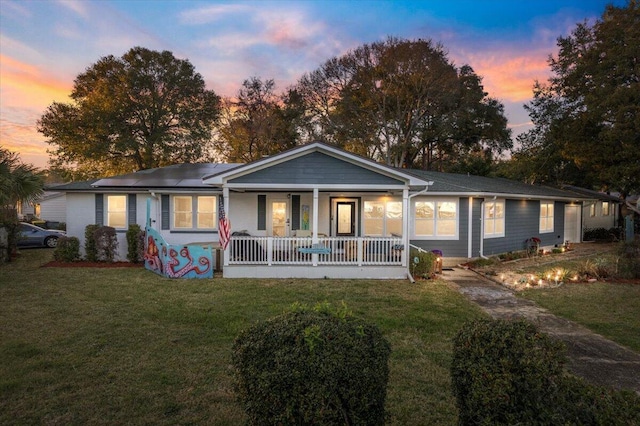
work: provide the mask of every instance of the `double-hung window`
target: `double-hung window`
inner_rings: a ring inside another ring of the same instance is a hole
[[[610,212],[610,206],[609,202],[602,202],[602,216],[609,216]]]
[[[127,195],[106,195],[106,225],[118,229],[123,229],[127,228]]]
[[[178,195],[173,196],[173,205],[172,228],[178,230],[211,230],[216,228],[217,209],[216,196]]]
[[[402,235],[402,201],[364,201],[364,235],[369,236],[381,236]]]
[[[499,237],[505,237],[505,200],[492,200],[490,201],[485,201],[484,206],[484,236],[488,238]]]
[[[416,237],[429,237],[447,239],[455,239],[458,235],[458,204],[457,200],[430,200],[428,201],[416,201],[414,205],[414,233]]]
[[[554,203],[550,202],[540,201],[540,222],[539,229],[540,233],[544,233],[553,232],[554,228]]]

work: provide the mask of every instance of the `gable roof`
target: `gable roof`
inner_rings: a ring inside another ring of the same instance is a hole
[[[378,190],[412,187],[419,190],[429,187],[429,195],[488,197],[494,196],[525,199],[529,198],[580,201],[594,198],[578,192],[543,186],[527,184],[507,179],[411,169],[401,169],[388,166],[321,142],[313,142],[246,164],[201,163],[189,164],[179,164],[100,179],[54,186],[47,189],[64,192],[132,190],[145,191],[214,190],[223,186],[242,188],[276,188],[280,185],[299,188],[322,187],[342,187],[359,190]]]
[[[368,171],[370,176],[386,177],[396,181],[395,184],[424,187],[428,183],[418,176],[408,173],[404,170],[391,167],[343,150],[318,141],[293,148],[289,150],[245,164],[231,170],[215,173],[205,177],[203,181],[208,184],[217,185],[227,184],[234,180],[247,182],[243,177],[250,175],[256,176],[267,169],[277,170],[279,166],[313,154],[319,153],[330,158],[342,161],[343,169],[359,169],[365,176]],[[369,181],[369,185],[374,186],[376,182]],[[294,180],[296,176],[290,176],[289,181]],[[355,182],[343,182],[349,184]],[[309,180],[308,184],[313,183]]]

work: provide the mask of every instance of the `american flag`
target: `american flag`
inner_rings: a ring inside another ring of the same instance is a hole
[[[230,239],[230,223],[229,219],[225,216],[223,196],[219,196],[219,224],[218,228],[219,236],[219,241],[222,248],[224,251],[227,247]]]

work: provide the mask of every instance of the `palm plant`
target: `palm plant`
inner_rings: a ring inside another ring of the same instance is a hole
[[[28,202],[32,201],[41,195],[43,191],[44,179],[42,173],[33,165],[21,163],[18,154],[0,147],[0,207],[5,208],[12,208],[20,201]]]

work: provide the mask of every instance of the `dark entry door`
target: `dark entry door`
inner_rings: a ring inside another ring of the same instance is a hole
[[[337,218],[336,223],[337,228],[336,231],[336,236],[355,236],[356,224],[356,203],[353,201],[338,201],[336,215]]]

